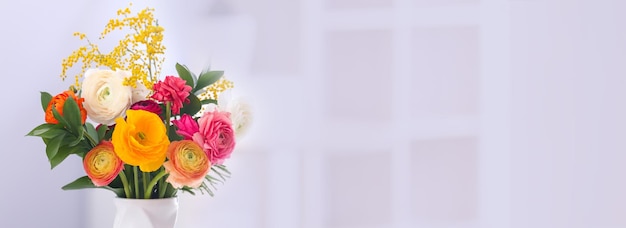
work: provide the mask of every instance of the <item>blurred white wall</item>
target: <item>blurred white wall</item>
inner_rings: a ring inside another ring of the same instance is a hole
[[[180,1],[137,1],[136,6],[153,5],[166,30],[167,60],[165,72],[173,73],[174,62],[186,63],[196,72],[209,62],[214,69],[223,69],[236,84],[235,95],[244,96],[254,105],[255,119],[251,132],[239,141],[239,147],[227,163],[234,177],[218,189],[216,198],[181,196],[179,227],[380,227],[472,228],[579,227],[626,227],[625,211],[626,135],[626,76],[626,30],[625,1],[555,0],[269,0]],[[0,175],[4,181],[0,192],[5,198],[0,205],[0,227],[111,227],[114,210],[110,192],[94,190],[65,192],[59,187],[83,174],[78,159],[73,159],[51,172],[48,168],[43,143],[36,139],[22,136],[43,120],[38,91],[60,91],[68,85],[57,78],[61,59],[79,44],[70,35],[76,30],[98,35],[107,18],[126,3],[67,0],[49,2],[0,0],[0,65],[7,69],[2,96],[8,109],[0,114],[6,120],[2,140],[8,154]]]
[[[626,62],[626,25],[622,11],[626,6],[625,1],[514,1],[511,10],[512,64],[512,140],[512,223],[517,227],[626,227],[626,218],[622,213],[626,208],[625,181],[626,165],[625,142],[626,82],[624,62]]]
[[[39,91],[62,91],[68,85],[60,82],[59,77],[60,61],[72,48],[71,44],[66,45],[66,34],[70,35],[74,29],[80,29],[81,24],[75,18],[83,18],[88,21],[87,15],[84,11],[89,2],[84,1],[13,1],[1,0],[0,5],[0,66],[4,69],[1,93],[4,110],[0,115],[3,123],[0,140],[3,146],[4,157],[0,174],[0,194],[2,198],[0,205],[0,227],[83,227],[86,221],[82,213],[87,207],[84,203],[86,192],[64,192],[60,188],[81,175],[80,159],[73,158],[52,171],[45,155],[44,145],[41,140],[33,137],[24,137],[31,129],[43,122],[43,112],[39,100]]]

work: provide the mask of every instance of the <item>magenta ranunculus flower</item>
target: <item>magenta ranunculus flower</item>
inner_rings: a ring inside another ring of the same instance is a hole
[[[183,114],[179,120],[172,120],[172,123],[179,129],[175,132],[182,136],[186,140],[190,140],[192,139],[194,134],[198,132],[199,132],[199,127],[197,122],[191,116],[187,114]]]
[[[178,77],[172,76],[166,76],[165,80],[157,82],[153,87],[154,93],[151,97],[156,100],[162,102],[171,102],[171,106],[172,114],[176,115],[180,113],[183,103],[188,103],[189,101],[188,97],[190,92],[192,88],[182,79]]]
[[[230,113],[226,112],[221,112],[218,110],[211,112],[207,112],[198,120],[199,126],[199,131],[193,135],[193,141],[200,145],[209,158],[211,164],[222,165],[225,159],[229,158],[235,146],[235,138],[230,117]]]
[[[160,116],[162,111],[162,110],[159,104],[156,102],[152,100],[144,100],[135,103],[131,105],[130,109],[133,110],[143,110],[151,112],[156,114]]]

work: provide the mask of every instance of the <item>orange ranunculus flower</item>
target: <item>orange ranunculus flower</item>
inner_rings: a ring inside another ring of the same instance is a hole
[[[68,90],[53,97],[48,104],[45,115],[45,119],[46,123],[54,124],[58,124],[58,120],[54,117],[52,109],[54,106],[59,113],[59,114],[63,115],[63,109],[65,102],[69,97],[73,98],[76,102],[79,108],[81,115],[82,120],[82,124],[84,124],[87,116],[87,113],[83,106],[84,99],[76,97],[73,91]]]
[[[121,159],[115,154],[113,145],[108,141],[102,141],[100,144],[90,150],[85,156],[83,162],[83,166],[89,178],[91,179],[95,186],[105,186],[112,182],[123,168],[123,163]]]
[[[184,185],[195,189],[201,185],[210,169],[211,164],[206,154],[201,147],[191,140],[184,140],[180,141],[175,141],[170,144],[167,154],[168,161],[163,164],[164,168],[170,173],[166,181],[176,188],[182,188]]]
[[[126,113],[126,120],[120,117],[116,119],[116,125],[112,135],[112,143],[115,149],[116,154],[127,164],[135,166],[139,166],[140,170],[144,172],[151,172],[157,170],[165,161],[167,149],[170,143],[166,133],[166,129],[160,117],[152,112],[141,110],[128,110]]]

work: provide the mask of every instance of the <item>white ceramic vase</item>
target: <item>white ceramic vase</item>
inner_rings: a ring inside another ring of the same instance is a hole
[[[116,213],[114,223],[114,228],[172,228],[175,226],[178,212],[178,198],[152,199],[135,199],[115,198]]]

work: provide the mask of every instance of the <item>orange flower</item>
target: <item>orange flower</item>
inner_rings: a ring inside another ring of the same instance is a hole
[[[91,179],[95,186],[105,186],[112,182],[123,168],[123,164],[121,159],[115,154],[113,145],[108,141],[103,141],[87,153],[83,161],[83,166],[89,178]]]
[[[170,144],[167,154],[168,161],[163,164],[169,175],[166,181],[170,183],[175,188],[182,188],[184,185],[195,189],[201,185],[210,169],[211,164],[206,154],[199,145],[197,145],[194,141],[188,140],[183,140],[181,141],[175,141]]]
[[[81,114],[82,124],[84,124],[87,117],[87,113],[83,106],[84,99],[76,97],[73,91],[69,90],[71,91],[66,91],[55,96],[50,100],[46,109],[45,118],[46,123],[55,124],[59,124],[58,120],[54,117],[52,109],[53,107],[57,110],[59,114],[63,115],[63,108],[66,100],[70,97],[75,100],[79,108]]]
[[[125,121],[122,117],[116,119],[116,125],[112,135],[112,143],[115,149],[116,154],[127,164],[134,166],[138,166],[144,172],[151,172],[157,170],[165,161],[167,149],[170,143],[166,133],[166,129],[161,119],[158,115],[148,111],[142,110],[128,110],[126,113],[127,117]]]

